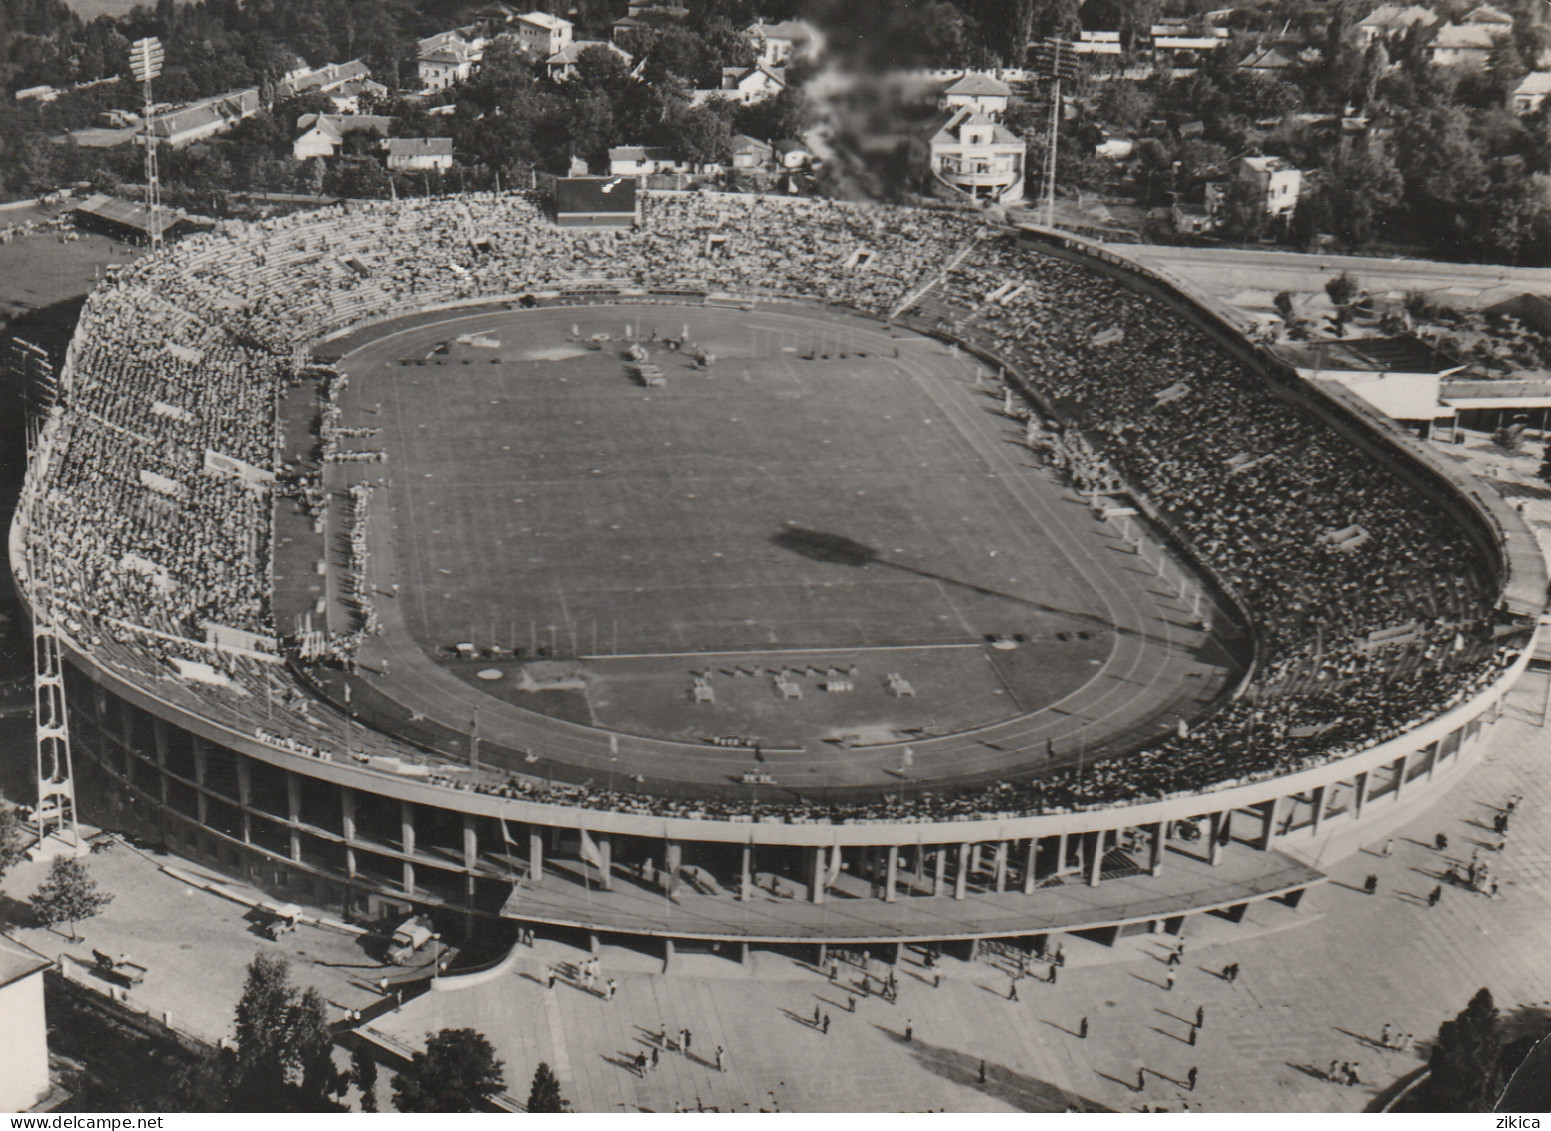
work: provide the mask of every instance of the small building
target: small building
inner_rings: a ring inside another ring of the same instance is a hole
[[[1304,379],[1341,385],[1390,418],[1414,428],[1425,438],[1436,419],[1452,415],[1453,410],[1442,404],[1441,395],[1443,378],[1459,373],[1465,366],[1460,361],[1444,354],[1411,335],[1393,337],[1323,341],[1278,347]]]
[[[815,26],[803,20],[787,20],[776,23],[757,21],[745,29],[744,35],[758,54],[757,63],[772,67],[783,65],[791,61],[814,61],[822,52],[824,40],[822,35]]]
[[[1404,6],[1397,4],[1383,3],[1356,25],[1354,30],[1361,47],[1366,48],[1379,41],[1387,41],[1403,35],[1415,27],[1430,28],[1438,22],[1439,17],[1430,9],[1417,5]]]
[[[1512,16],[1489,4],[1482,4],[1470,11],[1461,19],[1460,23],[1499,27],[1511,32],[1514,24]]]
[[[545,60],[549,78],[556,82],[564,82],[576,76],[576,64],[582,53],[590,48],[602,48],[614,53],[627,67],[633,63],[633,57],[627,52],[610,42],[579,40],[571,43],[561,50]]]
[[[390,138],[386,147],[388,169],[395,171],[448,170],[454,162],[453,143],[451,138],[438,137],[434,138]]]
[[[1522,116],[1534,113],[1539,110],[1551,92],[1551,71],[1535,71],[1527,75],[1513,90],[1508,97],[1507,106],[1513,113]]]
[[[1295,66],[1295,62],[1273,46],[1254,49],[1237,64],[1237,69],[1261,75],[1274,76]]]
[[[1204,209],[1198,206],[1181,203],[1175,203],[1171,210],[1173,228],[1178,234],[1199,235],[1210,232],[1214,226],[1214,217]]]
[[[4,1033],[4,1055],[0,1057],[0,1111],[16,1113],[30,1110],[47,1098],[51,1090],[44,993],[44,972],[50,965],[48,960],[7,939],[0,938],[0,1033]]]
[[[786,88],[785,68],[760,64],[752,67],[723,67],[722,72],[722,87],[718,94],[722,97],[745,104],[753,104],[775,96]]]
[[[556,180],[556,223],[563,227],[606,226],[633,226],[637,221],[637,181],[632,177],[617,176],[613,177],[569,177]]]
[[[1449,23],[1440,28],[1428,47],[1431,63],[1436,66],[1446,66],[1477,70],[1485,69],[1497,44],[1511,33],[1511,28],[1489,23],[1465,24]]]
[[[258,112],[261,107],[258,88],[246,88],[201,100],[153,118],[150,127],[158,142],[176,149],[231,130],[240,121]]]
[[[736,170],[751,170],[764,168],[772,162],[775,150],[770,144],[747,135],[737,135],[732,140],[730,148],[732,168]]]
[[[963,108],[939,119],[927,133],[931,175],[952,193],[1003,203],[1015,202],[1023,199],[1026,157],[1026,145],[1005,127],[972,109]]]
[[[277,102],[307,92],[330,93],[338,91],[347,85],[370,79],[372,73],[365,63],[358,59],[345,63],[331,64],[318,68],[301,68],[286,75],[275,87],[274,97]]]
[[[671,149],[667,147],[622,146],[609,148],[608,153],[611,176],[647,176],[665,172],[679,171],[680,163]]]
[[[965,74],[947,84],[939,98],[938,107],[945,110],[970,109],[997,120],[1006,112],[1012,91],[1009,86],[992,76],[981,72],[966,72]]]
[[[519,16],[514,21],[518,41],[524,50],[533,57],[547,59],[560,52],[574,41],[574,25],[571,21],[545,12],[530,12]]]
[[[458,30],[437,35],[421,41],[421,49],[417,62],[417,72],[422,88],[429,91],[437,91],[468,80],[483,56],[484,41],[466,39]]]
[[[14,95],[15,101],[36,101],[47,103],[55,101],[62,92],[58,89],[51,85],[43,84],[17,90]]]
[[[1131,137],[1120,134],[1106,135],[1103,140],[1095,144],[1094,151],[1096,156],[1114,161],[1122,161],[1131,157],[1135,149],[1135,141]]]
[[[392,117],[371,115],[322,115],[309,112],[298,119],[297,128],[302,131],[293,142],[293,156],[298,162],[315,157],[333,156],[337,153],[345,134],[355,131],[370,132],[383,139],[389,135]]]
[[[141,203],[125,200],[105,194],[96,194],[80,202],[72,211],[72,220],[77,228],[98,232],[129,242],[148,243],[153,229],[149,207]],[[172,239],[186,233],[191,226],[185,217],[176,209],[164,208],[159,211],[158,231],[163,239]]]
[[[813,154],[803,143],[794,139],[777,140],[772,147],[774,160],[778,167],[784,170],[797,170],[806,168],[813,163]]]

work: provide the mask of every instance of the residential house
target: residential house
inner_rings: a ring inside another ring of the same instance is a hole
[[[44,973],[51,965],[49,960],[7,939],[0,939],[0,1032],[5,1033],[5,1055],[0,1057],[0,1112],[26,1112],[47,1098],[51,1090],[45,1009]]]
[[[1280,73],[1296,65],[1294,61],[1283,54],[1274,47],[1255,48],[1237,64],[1237,69],[1264,76],[1275,77]]]
[[[1490,23],[1476,23],[1458,24],[1450,23],[1443,26],[1427,46],[1432,64],[1478,70],[1486,68],[1496,44],[1511,34],[1512,28]]]
[[[1015,134],[978,111],[965,107],[938,118],[927,134],[931,174],[954,194],[966,194],[977,199],[1006,203],[1020,201],[1023,196],[1027,147]]]
[[[998,118],[1006,112],[1012,89],[1005,83],[989,75],[979,72],[967,72],[957,79],[947,84],[940,97],[938,104],[940,109],[949,110],[968,108],[990,117]]]
[[[15,93],[14,98],[18,101],[27,101],[32,100],[47,103],[55,101],[63,92],[51,85],[45,84],[19,89]]]
[[[473,14],[473,20],[481,35],[488,39],[494,38],[507,28],[518,16],[516,10],[503,3],[495,2],[486,5]]]
[[[1354,153],[1361,152],[1374,159],[1380,159],[1393,154],[1393,143],[1397,129],[1397,120],[1387,111],[1381,110],[1374,114],[1359,116],[1346,116],[1341,119],[1339,149],[1343,159],[1351,157]]]
[[[1208,27],[1199,31],[1193,31],[1185,24],[1155,24],[1151,29],[1151,46],[1155,52],[1166,52],[1172,54],[1209,52],[1218,50],[1230,44],[1230,29],[1218,27]]]
[[[275,87],[274,98],[279,101],[307,92],[331,93],[350,83],[370,79],[370,69],[358,58],[347,63],[330,64],[319,68],[302,67],[288,73]]]
[[[730,146],[732,167],[736,170],[751,170],[764,168],[773,160],[774,148],[769,144],[756,138],[740,134],[733,138]]]
[[[150,127],[159,144],[164,144],[176,149],[230,130],[240,121],[258,112],[261,106],[257,88],[246,88],[190,103],[182,108],[154,117]]]
[[[447,170],[454,162],[452,138],[395,138],[388,140],[386,148],[388,169],[395,171]]]
[[[722,89],[718,93],[722,97],[745,104],[757,103],[777,95],[786,88],[785,68],[760,64],[752,67],[724,67],[722,73]]]
[[[1531,114],[1539,110],[1551,91],[1551,71],[1535,71],[1527,75],[1511,92],[1507,102],[1508,108],[1520,116]]]
[[[813,162],[813,155],[803,143],[793,139],[777,140],[772,147],[775,162],[782,169],[790,171],[806,168]]]
[[[1379,41],[1386,41],[1400,37],[1415,27],[1430,28],[1438,22],[1439,17],[1428,8],[1417,5],[1402,6],[1397,4],[1383,3],[1358,23],[1354,30],[1361,47],[1366,48]]]
[[[1499,9],[1488,4],[1483,4],[1473,9],[1464,16],[1460,22],[1464,24],[1470,24],[1499,27],[1511,32],[1514,22],[1511,16]]]
[[[822,52],[824,40],[818,29],[804,20],[788,20],[771,24],[757,21],[746,29],[744,35],[759,54],[756,62],[773,67],[783,65],[792,60],[815,61]]]
[[[1106,137],[1095,145],[1094,152],[1096,156],[1115,161],[1121,161],[1131,157],[1135,149],[1135,142],[1133,138],[1120,134],[1106,135]]]
[[[311,113],[300,116],[296,127],[302,131],[293,142],[293,156],[297,161],[336,155],[346,133],[357,131],[369,132],[384,138],[388,135],[392,119],[386,116],[360,115],[331,115]]]
[[[1291,214],[1295,207],[1301,191],[1304,173],[1284,159],[1276,156],[1242,157],[1237,170],[1237,179],[1251,182],[1258,187],[1267,215],[1274,218]],[[1215,216],[1220,209],[1228,193],[1230,182],[1214,182],[1206,185],[1206,204],[1208,213]]]
[[[574,25],[571,21],[543,12],[529,12],[516,18],[514,22],[518,41],[527,53],[536,58],[547,59],[559,53],[574,41]]]
[[[582,52],[590,48],[605,48],[621,59],[628,68],[633,62],[633,57],[627,52],[610,42],[581,40],[572,42],[560,51],[545,60],[549,78],[553,81],[564,82],[574,77],[576,73],[576,63]]]
[[[486,40],[468,29],[455,29],[420,40],[418,44],[417,72],[422,88],[428,91],[437,91],[468,80],[482,59]]]

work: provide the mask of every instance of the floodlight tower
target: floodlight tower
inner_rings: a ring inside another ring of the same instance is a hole
[[[157,140],[154,134],[152,80],[161,73],[165,54],[158,38],[149,37],[135,41],[131,48],[131,67],[134,79],[142,84],[144,95],[145,152],[145,171],[150,230],[150,246],[154,252],[162,244],[160,194],[156,147]]]
[[[1050,127],[1046,158],[1046,226],[1054,227],[1055,186],[1057,159],[1058,133],[1062,107],[1061,88],[1063,80],[1076,81],[1078,63],[1074,44],[1052,36],[1044,40],[1038,51],[1038,64],[1041,76],[1053,82],[1053,92]]]
[[[46,580],[37,573],[33,556],[28,550],[28,572],[33,594],[33,624],[34,632],[36,761],[38,780],[38,800],[34,816],[40,848],[45,848],[52,835],[59,846],[80,857],[88,850],[78,826],[65,685],[63,649],[55,627],[54,607],[57,595],[57,584],[50,559]]]

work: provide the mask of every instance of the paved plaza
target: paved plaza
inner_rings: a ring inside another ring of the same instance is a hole
[[[514,973],[472,990],[424,995],[373,1027],[411,1045],[443,1026],[474,1026],[496,1043],[515,1093],[522,1094],[538,1061],[549,1061],[577,1111],[770,1108],[786,1110],[1139,1110],[1143,1105],[1221,1111],[1361,1111],[1422,1066],[1436,1030],[1486,984],[1505,1015],[1551,1006],[1551,972],[1541,958],[1551,918],[1550,843],[1541,814],[1551,802],[1551,772],[1540,717],[1547,677],[1531,674],[1513,696],[1514,708],[1496,727],[1484,761],[1432,808],[1389,829],[1376,822],[1365,848],[1329,868],[1333,881],[1311,891],[1298,910],[1258,903],[1240,925],[1209,917],[1191,920],[1174,989],[1165,990],[1167,946],[1156,935],[1128,938],[1112,949],[1070,939],[1056,985],[1045,984],[1042,964],[1018,984],[1018,1001],[1008,1001],[1010,961],[990,953],[972,965],[943,959],[944,982],[935,990],[915,955],[899,971],[899,1003],[859,995],[855,1015],[847,1011],[847,988],[790,959],[759,953],[747,969],[714,956],[681,956],[667,975],[645,956],[605,947],[602,972],[620,985],[611,1003],[564,981],[545,989],[545,965],[575,962],[582,952],[540,942]],[[1516,790],[1526,796],[1503,852],[1485,852],[1502,884],[1498,901],[1447,886],[1437,908],[1425,901],[1446,866],[1499,839],[1490,834],[1493,809]],[[628,1062],[664,1028],[692,1030],[691,1055],[659,1051],[660,1067],[639,1077]],[[1321,1077],[1332,1060],[1358,1062],[1363,1084],[1345,1087]],[[1385,1023],[1416,1036],[1416,1046],[1402,1053],[1375,1044]],[[832,1019],[828,1036],[811,1025],[815,1007]],[[1218,975],[1228,962],[1243,967],[1233,984]],[[1188,1041],[1198,1006],[1205,1014],[1194,1047]],[[1438,831],[1450,839],[1447,854],[1431,847]],[[1379,877],[1375,896],[1361,890],[1368,873]],[[1190,1067],[1201,1070],[1195,1092],[1185,1089]],[[725,1072],[713,1068],[716,1047],[725,1048]],[[842,981],[859,978],[859,968],[842,964]],[[1391,835],[1392,856],[1379,855]]]

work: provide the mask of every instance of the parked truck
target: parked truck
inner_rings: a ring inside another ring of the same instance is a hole
[[[388,960],[397,965],[408,965],[413,961],[416,953],[433,938],[433,929],[429,921],[421,917],[412,917],[400,925],[392,934],[388,951]]]

